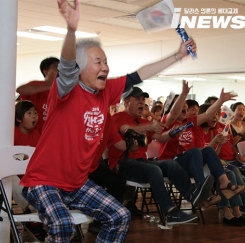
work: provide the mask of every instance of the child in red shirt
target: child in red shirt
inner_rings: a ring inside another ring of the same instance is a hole
[[[38,115],[37,110],[35,104],[28,100],[23,100],[16,103],[15,108],[15,120],[14,141],[14,145],[19,145],[36,147],[37,144],[40,137],[40,133],[35,129],[38,119]],[[22,191],[23,187],[19,185],[20,179],[17,175],[12,177],[13,187],[13,198],[18,205],[22,208],[25,213],[30,211],[35,212],[36,210],[30,206],[26,199],[22,195]],[[47,235],[45,230],[43,228],[41,223],[27,222],[24,227],[30,233],[40,242],[44,242]]]

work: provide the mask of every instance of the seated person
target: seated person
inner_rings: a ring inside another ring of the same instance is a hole
[[[224,102],[233,99],[234,95],[226,93],[222,90],[219,99],[204,113],[197,116],[187,117],[187,105],[185,101],[181,104],[177,105],[173,103],[170,106],[170,110],[178,107],[179,115],[173,119],[171,113],[166,114],[162,119],[162,123],[165,124],[171,117],[172,123],[168,123],[168,130],[174,127],[183,125],[189,122],[193,122],[193,126],[187,128],[179,134],[160,146],[159,157],[161,159],[175,159],[190,176],[193,177],[198,186],[204,179],[203,167],[206,163],[215,180],[219,182],[222,192],[226,198],[230,198],[238,194],[240,194],[243,188],[231,183],[227,177],[219,158],[213,148],[209,147],[206,147],[200,150],[193,146],[193,142],[195,134],[195,128],[209,119],[221,106]],[[210,195],[205,203],[208,206],[218,202],[217,196],[213,195]],[[177,103],[178,99],[174,102]]]
[[[222,161],[224,161],[225,171],[228,178],[235,184],[240,185],[244,187],[244,184],[241,173],[237,167],[232,165],[232,162],[236,162],[236,159],[233,147],[233,138],[230,130],[225,137],[222,133],[224,129],[225,125],[218,122],[219,117],[217,112],[206,122],[200,125],[196,130],[194,142],[194,146],[200,148],[204,147],[209,146],[213,147]],[[238,206],[245,206],[245,190],[239,195],[237,195],[228,200],[224,197],[220,191],[218,182],[216,191],[221,197],[221,202],[217,205],[219,209],[221,209],[224,215],[223,219],[223,223],[228,224],[234,226],[241,226],[245,225],[245,219],[241,214]],[[211,106],[207,104],[200,105],[199,114],[203,113]]]
[[[15,118],[14,141],[14,145],[31,146],[36,147],[40,137],[40,133],[35,129],[38,119],[38,115],[37,110],[35,104],[28,100],[19,100],[15,105]],[[36,212],[36,209],[30,206],[26,199],[22,195],[22,191],[23,187],[19,185],[20,179],[21,176],[12,176],[12,182],[13,198],[17,205],[21,207],[24,213]],[[24,225],[25,230],[32,234],[39,242],[44,242],[47,234],[43,227],[42,223],[32,222],[26,222]]]
[[[189,222],[190,221],[196,218],[196,215],[189,215],[175,207],[164,185],[164,177],[168,177],[170,181],[174,184],[181,194],[195,206],[200,206],[206,198],[211,190],[213,183],[213,178],[209,176],[205,179],[199,187],[195,188],[192,185],[189,178],[182,168],[174,161],[148,161],[146,157],[147,145],[139,144],[139,148],[134,152],[129,152],[128,156],[124,157],[122,162],[119,158],[123,154],[112,145],[109,149],[109,165],[111,169],[117,170],[129,180],[141,183],[150,183],[152,191],[159,204],[164,215],[166,215],[167,220],[167,224],[171,225]],[[143,92],[140,88],[134,86],[133,90],[124,97],[124,101],[125,111],[115,114],[112,118],[122,138],[125,139],[125,131],[131,131],[128,129],[132,129],[141,134],[145,134],[150,139],[154,139],[160,135],[163,139],[169,139],[168,133],[163,136],[159,134],[163,128],[162,123],[150,123],[145,119],[141,118],[142,113],[145,102],[145,98],[150,96],[148,94]]]
[[[231,130],[235,147],[237,148],[237,143],[242,142],[240,141],[245,141],[245,123],[243,120],[245,116],[245,107],[243,103],[241,102],[237,102],[233,104],[232,103],[231,109],[234,113],[234,117],[232,121],[231,122]],[[244,162],[239,157],[241,156],[237,154],[236,156],[238,161],[240,162]]]
[[[198,114],[199,106],[198,102],[194,100],[189,99],[187,100],[186,101],[188,107],[187,114],[188,117],[195,116]]]

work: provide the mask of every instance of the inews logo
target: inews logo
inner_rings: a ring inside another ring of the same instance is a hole
[[[174,8],[173,19],[172,17],[171,28],[176,28],[180,22],[181,23],[180,27],[184,29],[187,25],[190,28],[198,28],[203,29],[214,28],[216,29],[221,28],[225,28],[229,27],[235,29],[240,29],[245,28],[245,16],[239,15],[234,15],[239,13],[237,8],[217,8],[219,9],[211,8],[203,8],[199,10],[198,8],[184,8],[184,12],[181,16],[181,8]]]

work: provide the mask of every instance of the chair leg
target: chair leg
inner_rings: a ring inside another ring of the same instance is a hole
[[[205,224],[205,221],[201,207],[199,207],[195,208],[192,204],[192,210],[195,212],[198,210],[200,214],[201,219],[203,224]],[[199,216],[198,219],[200,220]]]
[[[142,215],[144,211],[144,207],[146,207],[147,214],[148,212],[149,214],[149,209],[146,201],[146,197],[147,189],[146,188],[142,189],[144,188],[140,188],[140,189],[142,196],[142,204],[141,211],[142,213],[140,218],[142,218]]]
[[[1,209],[7,213],[12,227],[13,233],[17,243],[21,243],[17,229],[15,225],[14,219],[12,213],[11,214],[11,209],[9,204],[8,201],[3,185],[2,181],[0,179],[0,189],[3,200],[5,207],[5,209],[2,205]]]
[[[82,243],[85,243],[84,236],[84,234],[83,233],[80,225],[76,225],[76,231],[80,237],[82,241]]]
[[[152,191],[150,189],[152,197],[155,203],[155,205],[157,209],[160,219],[163,225],[165,225],[165,217],[162,212],[157,201],[156,200],[156,199]]]

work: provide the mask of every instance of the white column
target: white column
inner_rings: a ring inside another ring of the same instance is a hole
[[[13,145],[14,131],[14,115],[15,93],[16,71],[16,47],[17,39],[16,35],[17,27],[17,22],[18,0],[0,0],[0,24],[1,22],[0,31],[0,146]],[[5,222],[0,222],[0,242],[9,242],[9,223]],[[12,183],[10,179],[4,180],[4,185],[7,189],[7,195],[10,201],[10,192],[12,189]],[[2,212],[1,215],[5,215]]]

